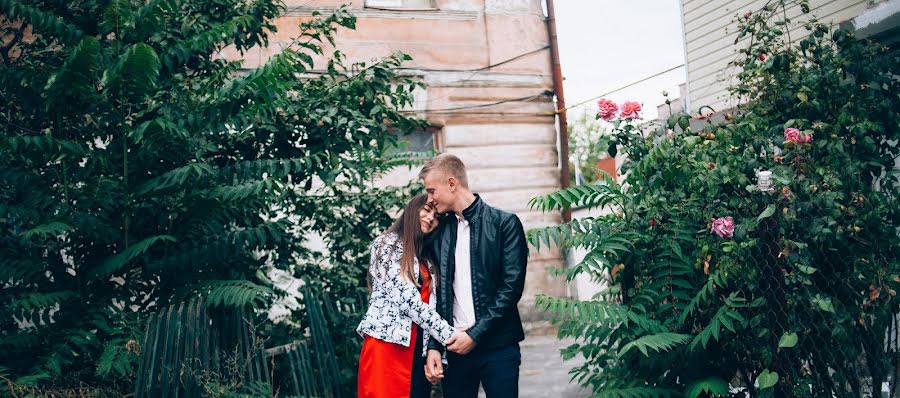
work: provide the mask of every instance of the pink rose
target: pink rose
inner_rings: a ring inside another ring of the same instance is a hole
[[[620,115],[621,118],[631,118],[635,119],[640,118],[639,112],[642,110],[641,106],[638,102],[632,101],[627,101],[623,103],[622,108]]]
[[[712,220],[711,233],[714,233],[719,236],[725,238],[729,238],[733,236],[734,230],[734,222],[732,217],[726,216],[727,217],[715,218]]]
[[[793,128],[785,128],[784,133],[785,141],[789,141],[798,144],[803,144],[808,143],[812,141],[812,135],[801,132],[799,129]]]
[[[612,101],[606,98],[598,100],[598,116],[605,121],[609,121],[614,118],[616,113],[618,110],[618,106]]]
[[[796,143],[800,140],[800,132],[798,129],[794,128],[786,128],[784,131],[784,135],[785,141],[790,141]]]

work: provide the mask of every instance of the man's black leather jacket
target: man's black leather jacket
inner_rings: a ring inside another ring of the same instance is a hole
[[[525,339],[517,304],[523,292],[526,271],[528,248],[522,224],[517,215],[491,207],[476,194],[476,201],[462,212],[470,227],[471,282],[476,322],[467,332],[477,344],[477,348],[494,348],[516,343]],[[430,239],[432,252],[440,268],[437,299],[437,312],[452,325],[454,296],[453,283],[455,267],[455,253],[458,224],[456,217],[451,213],[441,219],[440,226]],[[428,346],[443,351],[443,346],[432,338]]]

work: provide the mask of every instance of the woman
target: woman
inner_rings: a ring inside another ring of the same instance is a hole
[[[426,253],[425,236],[435,230],[438,224],[433,206],[427,202],[427,195],[418,195],[410,200],[397,221],[372,243],[369,271],[369,281],[371,293],[368,311],[356,331],[365,337],[359,363],[358,397],[430,397],[430,385],[424,376],[424,357],[429,335],[446,344],[456,332],[435,310],[430,297],[435,291],[435,285],[437,268]]]

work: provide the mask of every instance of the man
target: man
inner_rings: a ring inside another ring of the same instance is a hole
[[[435,205],[438,213],[446,213],[433,240],[432,246],[440,268],[437,299],[437,311],[444,319],[451,320],[455,328],[468,330],[446,347],[447,368],[442,365],[441,344],[433,339],[430,343],[425,366],[426,377],[434,384],[443,379],[443,395],[448,398],[475,398],[481,383],[488,398],[518,397],[518,381],[521,356],[518,343],[525,339],[517,304],[523,292],[528,250],[522,224],[517,216],[490,206],[469,190],[465,166],[458,157],[444,153],[427,162],[418,176],[424,181],[429,201]]]

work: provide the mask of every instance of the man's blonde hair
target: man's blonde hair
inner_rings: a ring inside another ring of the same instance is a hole
[[[439,172],[448,177],[455,177],[459,184],[463,187],[468,189],[468,184],[466,168],[463,162],[455,155],[444,153],[427,160],[419,174],[419,179],[424,179],[427,174],[435,171]]]

